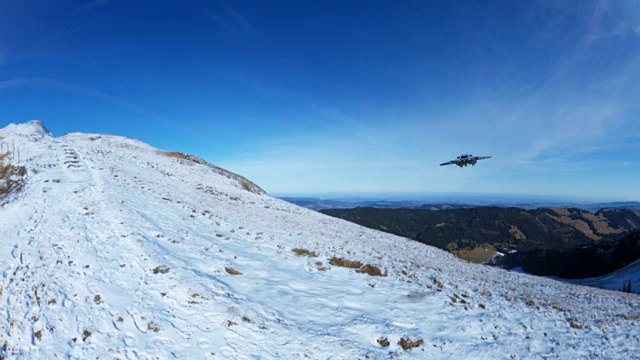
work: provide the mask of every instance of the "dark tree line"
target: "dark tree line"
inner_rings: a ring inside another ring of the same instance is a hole
[[[544,248],[525,251],[506,255],[499,260],[498,265],[509,269],[520,265],[524,271],[537,275],[546,276],[553,276],[576,279],[601,276],[621,268],[635,261],[640,258],[640,232],[634,232],[626,235],[617,242],[610,241],[593,244],[555,249]]]
[[[628,282],[624,284],[620,291],[630,293],[634,293],[632,286],[631,280],[628,281]]]

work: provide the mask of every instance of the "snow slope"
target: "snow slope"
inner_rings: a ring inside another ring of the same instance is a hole
[[[53,138],[40,123],[30,123],[0,129],[2,141],[15,144],[29,173],[23,191],[12,195],[0,212],[0,358],[5,359],[276,359],[386,359],[392,357],[404,359],[527,359],[632,358],[640,349],[639,335],[640,299],[637,295],[588,288],[465,262],[434,248],[317,213],[247,189],[239,180],[204,164],[167,155],[137,140],[117,136],[75,133]],[[335,256],[381,267],[389,276],[373,276],[328,263]],[[423,339],[422,345],[405,351],[398,343],[400,338]],[[318,257],[296,256],[294,247],[316,252]],[[387,338],[388,347],[377,342]]]

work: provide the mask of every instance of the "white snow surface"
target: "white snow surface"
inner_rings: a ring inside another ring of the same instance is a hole
[[[54,138],[34,122],[0,129],[4,142],[14,142],[28,171],[24,190],[11,196],[0,212],[0,359],[389,359],[619,359],[637,357],[639,345],[640,298],[636,295],[584,287],[466,262],[438,249],[340,220],[264,195],[248,192],[235,180],[224,176],[204,165],[160,154],[152,147],[133,139],[118,136],[76,133]],[[335,256],[381,267],[389,276],[373,276],[328,263]],[[398,343],[400,338],[423,339],[423,345],[404,351]],[[295,256],[294,247],[317,252],[317,257]],[[231,275],[224,268],[234,268],[243,274]],[[386,348],[377,343],[382,337],[390,342]]]

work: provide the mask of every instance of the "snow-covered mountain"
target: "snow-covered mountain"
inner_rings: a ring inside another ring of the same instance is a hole
[[[0,142],[15,145],[21,155],[10,180],[23,183],[4,194],[0,214],[0,359],[171,359],[388,359],[525,359],[631,358],[639,353],[640,296],[579,286],[465,262],[444,251],[317,213],[271,197],[250,181],[185,154],[160,151],[139,141],[118,136],[76,133],[54,138],[40,122],[31,122],[0,129]]]

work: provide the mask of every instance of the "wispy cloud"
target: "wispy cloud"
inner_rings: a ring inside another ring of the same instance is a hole
[[[225,2],[220,0],[215,2],[216,6],[212,6],[204,10],[204,14],[209,18],[215,21],[216,23],[227,31],[231,31],[240,30],[246,33],[251,33],[254,31],[253,27],[246,17]]]
[[[215,21],[219,26],[223,28],[227,31],[231,31],[233,30],[233,26],[221,16],[214,12],[209,10],[205,10],[204,13],[207,17]]]
[[[78,11],[82,11],[97,7],[103,6],[107,4],[108,4],[109,0],[94,0],[96,1],[91,1],[85,4],[79,6],[74,10]]]

